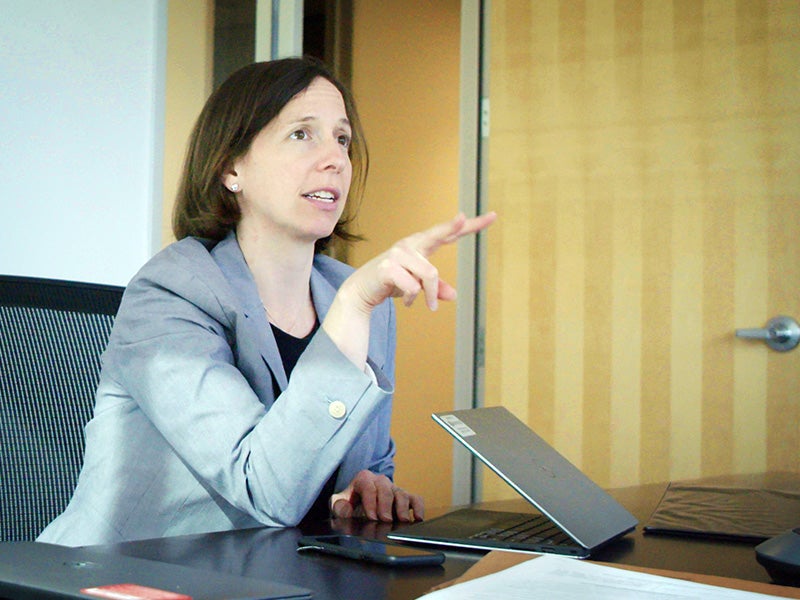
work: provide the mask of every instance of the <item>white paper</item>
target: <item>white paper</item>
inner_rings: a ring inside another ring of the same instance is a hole
[[[580,560],[552,555],[542,555],[536,558],[493,574],[468,581],[425,595],[423,600],[528,600],[532,599],[565,600],[579,599],[606,600],[677,600],[701,598],[705,600],[752,600],[760,598],[775,598],[775,596],[726,588],[610,567]]]

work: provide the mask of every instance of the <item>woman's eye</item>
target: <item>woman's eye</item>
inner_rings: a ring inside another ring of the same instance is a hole
[[[351,139],[352,138],[348,135],[343,134],[337,137],[338,141],[343,147],[348,148],[350,145]]]
[[[308,135],[306,131],[302,130],[297,130],[290,135],[291,139],[303,140],[308,138]]]

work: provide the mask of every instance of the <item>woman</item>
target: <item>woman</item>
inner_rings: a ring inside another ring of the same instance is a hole
[[[394,367],[395,319],[391,297],[402,297],[407,305],[422,293],[429,308],[456,295],[427,259],[438,247],[487,226],[495,216],[456,219],[405,239],[356,271],[318,252],[334,237],[352,239],[346,228],[368,171],[366,149],[354,104],[347,90],[319,63],[306,58],[252,64],[235,73],[210,97],[193,130],[173,220],[177,241],[152,258],[128,284],[103,361],[94,416],[86,428],[86,455],[77,488],[67,509],[45,529],[38,540],[69,545],[95,544],[264,525],[290,526],[311,518],[362,516],[381,521],[422,519],[425,513],[422,499],[393,485],[394,446],[389,434]]]

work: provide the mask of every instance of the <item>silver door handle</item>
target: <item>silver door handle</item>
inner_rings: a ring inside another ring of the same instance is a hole
[[[793,318],[786,316],[779,316],[773,318],[767,323],[765,328],[739,329],[736,330],[736,336],[742,338],[762,340],[771,348],[776,351],[785,352],[791,350],[797,346],[800,341],[800,326]]]

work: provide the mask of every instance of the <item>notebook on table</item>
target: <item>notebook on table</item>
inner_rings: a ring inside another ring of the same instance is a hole
[[[266,600],[311,598],[310,590],[286,584],[251,578],[246,578],[105,552],[95,548],[76,548],[36,542],[0,542],[0,597],[15,600],[30,600],[71,598],[113,600]]]
[[[625,508],[504,407],[489,407],[432,414],[433,419],[537,509],[537,513],[515,513],[468,508],[455,511],[436,518],[400,527],[387,535],[391,539],[409,542],[477,549],[500,549],[560,554],[582,558],[588,557],[599,548],[635,529],[638,521]]]
[[[768,477],[746,476],[730,476],[670,482],[656,508],[643,527],[645,533],[722,539],[752,543],[758,543],[795,528],[800,522],[800,475],[791,473],[771,473]]]

